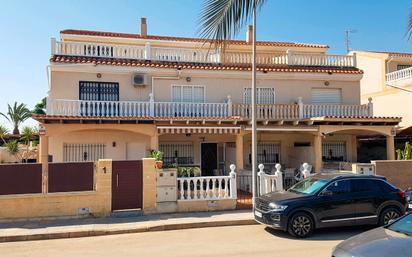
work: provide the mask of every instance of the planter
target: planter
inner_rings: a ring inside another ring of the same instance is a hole
[[[162,169],[163,167],[163,161],[156,161],[155,164],[155,168],[158,169]]]

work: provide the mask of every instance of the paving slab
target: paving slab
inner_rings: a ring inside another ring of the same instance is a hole
[[[101,218],[76,218],[35,220],[9,222],[0,222],[0,242],[5,242],[69,238],[95,236],[145,232],[171,230],[211,227],[245,225],[256,224],[253,218],[251,211],[240,210],[236,211],[204,212],[165,214],[159,214],[131,216],[123,217],[113,216]]]

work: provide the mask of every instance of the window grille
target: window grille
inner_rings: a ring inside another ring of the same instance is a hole
[[[257,146],[257,160],[258,164],[262,163],[263,164],[273,164],[280,163],[280,145],[281,144],[277,143],[259,142]],[[249,161],[250,165],[252,163],[251,158],[252,147],[250,144],[250,156]]]
[[[194,149],[193,144],[175,144],[170,143],[166,144],[160,144],[159,147],[160,151],[164,152],[163,160],[166,165],[175,163],[181,165],[185,165],[194,164]]]
[[[328,162],[337,161],[347,161],[347,157],[346,142],[323,142],[322,145],[322,157],[323,161],[330,161]]]
[[[100,101],[119,101],[119,83],[105,82],[96,82],[84,81],[79,81],[79,100]]]
[[[205,102],[205,90],[204,86],[188,85],[172,85],[172,98],[173,102],[192,102],[201,103]]]
[[[257,88],[256,96],[257,100],[257,104],[275,104],[275,89],[273,88]],[[251,92],[252,94],[251,88],[246,88],[244,89],[243,98],[243,103],[246,104],[251,104]]]
[[[104,159],[105,157],[105,145],[103,144],[64,144],[63,147],[63,162],[79,162],[96,161],[100,159]]]
[[[400,70],[412,67],[412,65],[397,65],[397,70]]]

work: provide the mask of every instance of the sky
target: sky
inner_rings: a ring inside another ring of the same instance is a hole
[[[155,35],[186,36],[197,36],[199,14],[204,0],[43,0],[0,0],[0,112],[6,112],[7,103],[24,102],[30,109],[46,95],[48,89],[46,71],[50,56],[50,37],[59,38],[59,31],[69,28],[132,33],[139,33],[139,17],[148,17],[148,33]],[[258,13],[257,22],[257,40],[287,41],[326,44],[330,46],[330,53],[344,54],[346,50],[345,43],[345,30],[350,29],[357,31],[351,35],[352,49],[363,50],[412,52],[412,41],[406,41],[405,34],[409,8],[412,4],[412,0],[268,0]],[[245,30],[238,33],[237,39],[245,39]],[[0,124],[10,127],[6,119],[0,117]],[[25,125],[34,125],[35,121],[28,121]]]

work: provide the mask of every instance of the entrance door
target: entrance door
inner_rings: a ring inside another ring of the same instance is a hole
[[[143,182],[143,176],[142,161],[141,160],[137,161],[113,161],[112,168],[112,210],[120,210],[135,209],[142,208]]]
[[[201,146],[201,164],[202,176],[210,176],[214,175],[213,171],[217,169],[217,164],[218,160],[217,155],[217,143],[202,143]]]

